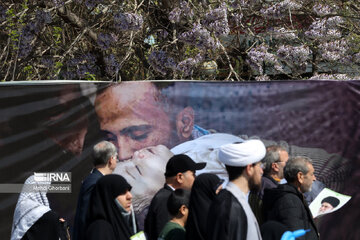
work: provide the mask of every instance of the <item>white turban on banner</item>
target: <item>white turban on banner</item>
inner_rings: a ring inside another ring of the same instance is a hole
[[[234,143],[226,144],[220,147],[220,150],[218,155],[219,161],[226,165],[231,166],[238,167],[242,167],[261,161],[264,157],[266,153],[266,149],[264,144],[259,140],[248,140],[241,143]]]

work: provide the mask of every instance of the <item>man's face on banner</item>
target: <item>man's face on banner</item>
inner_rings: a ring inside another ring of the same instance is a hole
[[[323,202],[321,205],[321,207],[319,209],[318,214],[322,214],[331,212],[334,208],[331,204],[327,202]]]
[[[160,101],[158,91],[152,83],[133,84],[131,83],[121,83],[121,84],[110,87],[96,97],[95,107],[100,123],[100,127],[104,134],[106,139],[111,142],[117,147],[120,161],[127,160],[131,158],[134,152],[144,148],[161,144],[170,148],[180,141],[180,137],[187,138],[191,137],[191,132],[187,135],[182,131],[177,129],[184,126],[181,125],[183,116],[173,117],[164,110],[164,106]],[[193,118],[191,123],[184,127],[192,130]]]

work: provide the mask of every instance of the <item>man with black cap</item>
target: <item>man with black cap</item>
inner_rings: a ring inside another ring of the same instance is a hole
[[[204,169],[207,163],[195,163],[189,156],[182,154],[172,156],[166,166],[165,179],[165,183],[164,187],[157,192],[151,202],[148,213],[145,220],[145,231],[148,240],[157,240],[158,236],[165,225],[171,218],[169,212],[168,212],[166,203],[172,191],[180,188],[188,190],[191,190],[191,188],[195,179],[195,174],[196,170]]]
[[[212,240],[216,240],[220,239],[225,240],[261,240],[261,233],[256,219],[247,201],[247,195],[250,190],[255,190],[260,188],[262,174],[261,161],[265,155],[266,151],[264,144],[259,140],[250,140],[240,143],[236,143],[226,144],[220,147],[218,158],[225,166],[229,176],[229,182],[224,190],[220,192],[212,203],[209,209],[207,228],[207,239]]]

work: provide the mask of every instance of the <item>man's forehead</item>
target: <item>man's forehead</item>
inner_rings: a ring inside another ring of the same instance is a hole
[[[106,101],[110,102],[119,103],[129,102],[150,101],[148,100],[155,101],[156,99],[156,95],[160,93],[158,91],[153,84],[149,83],[142,82],[140,83],[123,83],[111,86],[106,89],[101,93],[97,95],[97,101]]]
[[[150,84],[140,84],[138,87],[137,84],[118,84],[103,91],[102,93],[98,94],[95,103],[95,108],[97,113],[100,118],[105,117],[105,115],[110,115],[120,117],[119,115],[144,115],[153,113],[158,115],[160,111],[165,111],[161,103],[156,96],[159,94],[155,88]]]

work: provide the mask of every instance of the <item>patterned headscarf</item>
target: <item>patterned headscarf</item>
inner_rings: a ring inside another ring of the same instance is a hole
[[[46,195],[48,187],[50,184],[50,182],[41,182],[41,184],[34,179],[34,174],[26,180],[21,193],[20,194],[14,213],[13,223],[12,228],[11,240],[20,240],[35,222],[40,218],[46,213],[51,210],[49,206],[49,203]]]

